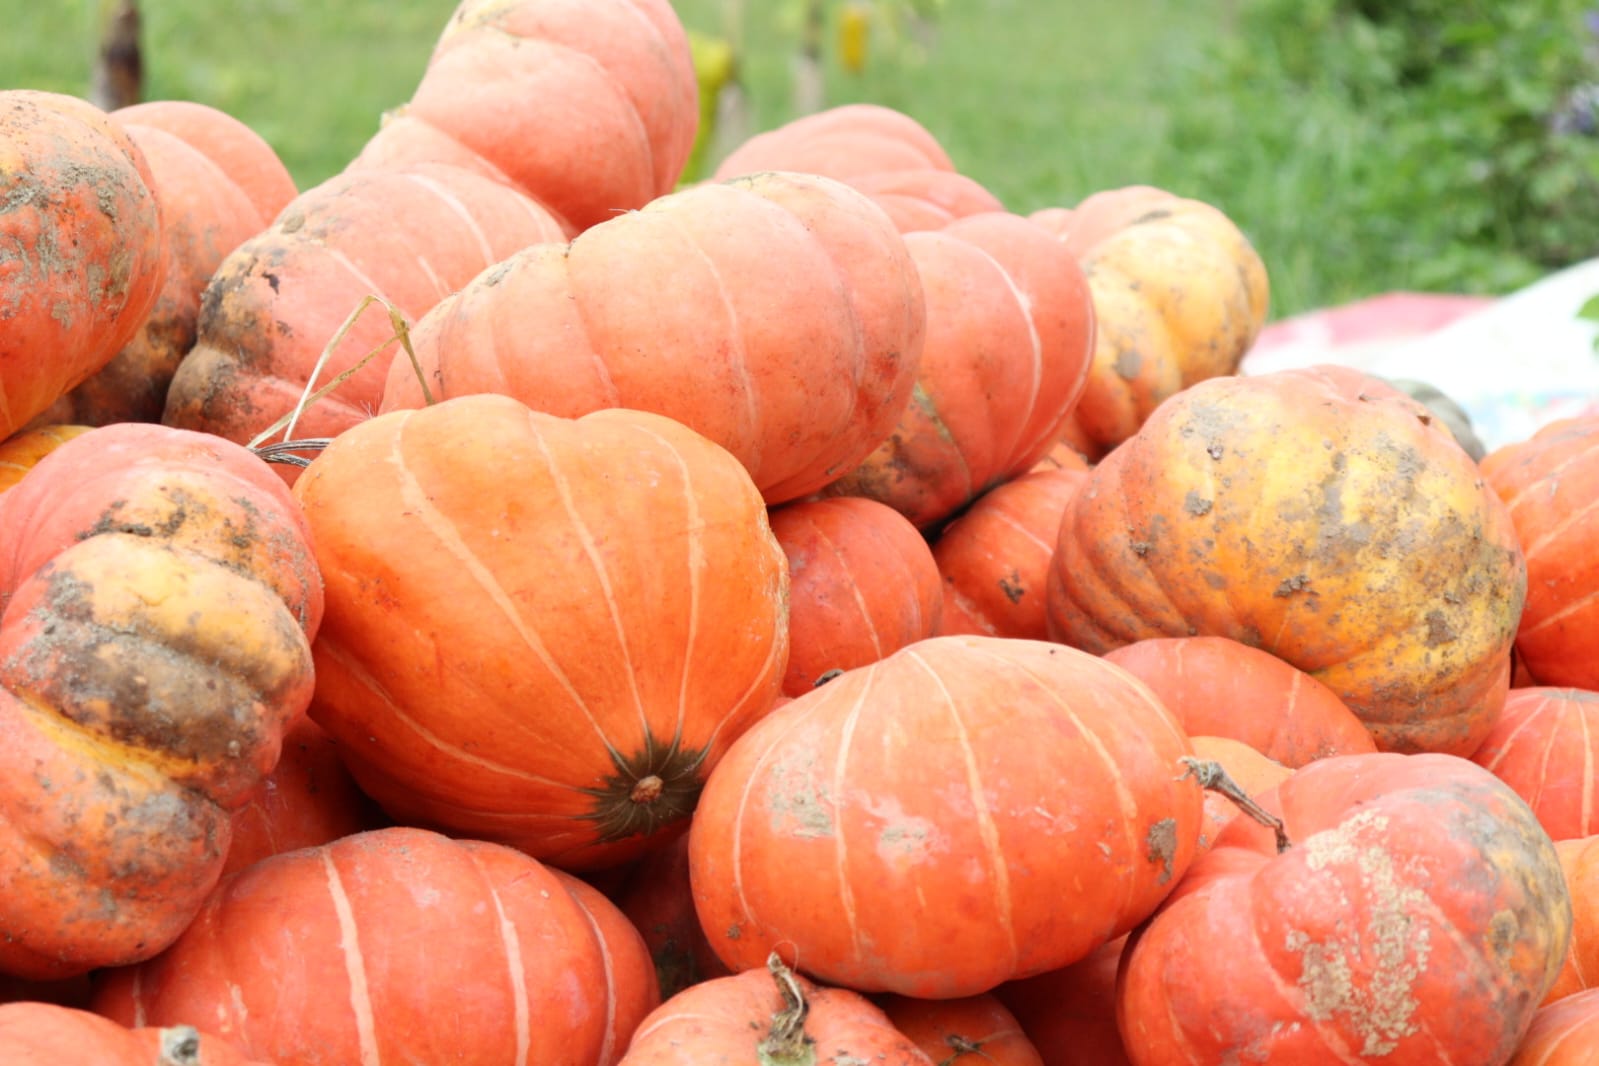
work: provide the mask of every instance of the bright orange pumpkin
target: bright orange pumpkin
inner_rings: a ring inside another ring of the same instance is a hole
[[[990,993],[950,1000],[928,1000],[892,995],[879,997],[877,1002],[894,1026],[912,1040],[938,1066],[1046,1066],[1043,1060],[1016,1020],[1000,1001]]]
[[[100,1066],[266,1066],[246,1058],[227,1042],[184,1023],[165,1028],[144,1027],[133,1030],[89,1011],[36,1002],[19,1002],[0,1006],[0,1060],[11,1066],[61,1066],[78,1063]]]
[[[345,432],[314,460],[293,489],[307,516],[327,590],[327,616],[315,646],[317,689],[310,715],[333,737],[356,780],[397,820],[505,842],[568,868],[612,866],[681,830],[706,776],[735,737],[772,706],[788,657],[786,560],[768,525],[765,506],[744,468],[722,448],[663,416],[615,408],[574,420],[532,411],[511,397],[479,394],[379,416]]]
[[[1573,907],[1573,929],[1571,945],[1559,974],[1543,1000],[1545,1004],[1599,985],[1599,835],[1555,840],[1555,847]]]
[[[1546,831],[1557,841],[1599,834],[1599,765],[1599,693],[1570,689],[1531,687],[1511,690],[1501,714],[1481,746],[1470,757],[1510,785],[1531,806]]]

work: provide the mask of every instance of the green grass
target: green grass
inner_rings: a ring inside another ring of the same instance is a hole
[[[1216,88],[1211,48],[1225,37],[1234,0],[945,0],[934,46],[923,55],[903,36],[891,41],[877,25],[867,69],[857,77],[827,65],[827,103],[874,100],[910,112],[936,134],[959,166],[1018,212],[1072,203],[1095,190],[1133,183],[1150,183],[1217,204],[1240,224],[1259,247],[1273,281],[1273,313],[1280,315],[1392,288],[1424,288],[1437,282],[1433,250],[1415,245],[1406,217],[1360,217],[1351,190],[1373,182],[1404,183],[1404,171],[1371,155],[1382,133],[1365,127],[1360,116],[1313,95],[1287,99]],[[378,125],[381,113],[409,98],[454,0],[148,0],[144,6],[148,97],[189,98],[218,106],[251,125],[275,147],[303,188],[340,171]],[[0,86],[83,92],[87,84],[99,0],[0,0]],[[790,58],[797,42],[797,0],[746,0],[742,73],[761,129],[791,118]],[[678,0],[677,9],[689,28],[720,33],[728,0]],[[1503,282],[1489,262],[1481,273],[1484,289]]]

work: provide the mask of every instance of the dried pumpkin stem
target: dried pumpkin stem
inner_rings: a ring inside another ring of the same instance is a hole
[[[768,957],[767,966],[777,984],[784,1006],[773,1016],[771,1029],[756,1047],[760,1066],[814,1066],[816,1059],[814,1041],[804,1030],[809,1007],[797,978],[774,951]]]
[[[946,1042],[952,1050],[953,1054],[949,1057],[940,1061],[937,1066],[952,1066],[967,1055],[980,1056],[984,1058],[991,1057],[982,1052],[982,1041],[974,1041],[959,1035],[951,1035],[946,1036]]]
[[[1219,762],[1212,760],[1203,760],[1190,756],[1184,756],[1180,760],[1186,768],[1178,779],[1194,776],[1205,790],[1218,792],[1230,800],[1255,821],[1272,829],[1276,837],[1277,852],[1282,853],[1292,846],[1283,820],[1269,812],[1245,792],[1243,788],[1233,781]]]

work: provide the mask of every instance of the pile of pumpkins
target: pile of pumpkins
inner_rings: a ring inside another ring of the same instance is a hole
[[[0,743],[0,1062],[642,1066],[646,1064],[1560,1064],[1592,1061],[1599,1027],[1599,637],[1599,419],[1566,421],[1475,461],[1431,409],[1385,382],[1339,366],[1238,376],[1267,312],[1267,272],[1243,233],[1217,208],[1148,186],[1113,189],[1026,216],[1009,211],[909,115],[873,104],[836,107],[752,137],[702,183],[679,187],[700,114],[686,34],[667,0],[461,0],[416,87],[340,175],[300,193],[268,145],[236,119],[201,104],[159,101],[105,114],[80,100],[21,88],[0,92]]]

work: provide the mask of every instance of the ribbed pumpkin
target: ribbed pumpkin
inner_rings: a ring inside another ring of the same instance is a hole
[[[30,977],[61,976],[150,957],[179,934],[220,874],[229,844],[229,818],[276,763],[286,729],[307,707],[313,682],[309,643],[322,615],[322,595],[302,516],[277,476],[246,450],[216,438],[149,424],[125,423],[92,430],[60,446],[0,498],[0,777],[0,869],[6,871],[6,891],[0,895],[0,970]]]
[[[1555,847],[1571,900],[1573,911],[1573,930],[1570,948],[1558,976],[1544,998],[1546,1004],[1599,984],[1599,835],[1555,841]]]
[[[993,993],[1011,1012],[1041,1055],[1046,1066],[1128,1066],[1129,1062],[1116,1022],[1116,979],[1127,936],[1106,943],[1082,960],[1067,967],[999,986]]]
[[[886,106],[866,102],[827,108],[752,137],[726,156],[716,169],[712,180],[720,180],[772,170],[800,171],[846,180],[864,175],[929,170],[955,172],[948,153],[929,130],[910,115]]]
[[[1480,463],[1483,476],[1507,506],[1527,559],[1528,589],[1516,639],[1516,655],[1534,684],[1599,691],[1599,523],[1594,520],[1592,506],[1599,497],[1599,415],[1559,421],[1538,431],[1532,438],[1494,450]]]
[[[827,493],[865,496],[891,505],[923,530],[938,525],[989,489],[1028,470],[1054,445],[1083,388],[1093,344],[1095,313],[1082,273],[1071,254],[1040,228],[1018,215],[991,213],[962,218],[938,231],[908,233],[904,240],[921,280],[926,302],[926,337],[914,391],[888,437],[852,471],[827,487]]]
[[[1062,516],[1069,498],[1087,479],[1087,470],[1036,469],[987,491],[940,532],[933,546],[933,555],[943,582],[942,634],[968,633],[1041,640],[1049,637],[1045,603],[1048,575]]]
[[[103,112],[81,99],[39,90],[0,90],[0,219],[0,412],[0,439],[9,437],[106,364],[135,334],[157,300],[164,277],[161,210],[149,165],[133,140]]]
[[[62,1066],[81,1063],[96,1066],[253,1066],[237,1049],[217,1037],[197,1031],[192,1025],[181,1024],[166,1028],[131,1029],[88,1011],[44,1003],[22,1002],[0,1006],[0,1060],[10,1066]]]
[[[529,247],[482,274],[418,323],[412,339],[434,398],[500,391],[540,410],[570,418],[607,407],[629,407],[667,415],[710,438],[742,460],[770,504],[803,497],[847,472],[887,436],[910,396],[922,351],[926,309],[913,262],[885,214],[862,195],[833,180],[808,175],[768,173],[720,184],[696,186],[589,229],[570,244],[546,243]],[[408,359],[392,363],[382,410],[421,407],[423,390]]]
[[[1599,798],[1594,795],[1599,775],[1599,693],[1573,689],[1534,687],[1511,690],[1502,712],[1482,745],[1470,757],[1510,785],[1533,809],[1543,827],[1556,840],[1599,834]]]
[[[770,951],[780,952],[818,980],[869,992],[886,991],[926,998],[953,998],[986,991],[1003,981],[1067,965],[1142,921],[1171,889],[1195,854],[1202,800],[1198,783],[1182,776],[1181,760],[1192,748],[1168,711],[1136,679],[1095,657],[1046,642],[955,635],[924,640],[783,705],[741,737],[712,774],[690,829],[691,878],[702,923],[716,952],[736,970],[756,965]]]
[[[1134,1066],[1219,1066],[1249,1061],[1306,1063],[1376,1061],[1402,1066],[1503,1063],[1511,1056],[1560,967],[1571,936],[1571,907],[1553,845],[1519,797],[1485,770],[1455,755],[1336,755],[1307,765],[1260,801],[1285,820],[1290,846],[1279,855],[1272,832],[1245,818],[1235,819],[1215,847],[1198,859],[1168,903],[1130,941],[1119,978],[1117,1017]]]
[[[127,1025],[162,1025],[195,1018],[251,1055],[284,1066],[320,1063],[441,1062],[509,1063],[545,1066],[609,1066],[620,1055],[613,1030],[636,1025],[643,1014],[621,1017],[614,1005],[653,1002],[653,978],[641,945],[624,957],[612,952],[603,932],[625,928],[612,922],[596,923],[588,908],[608,904],[590,889],[579,900],[556,874],[512,848],[397,827],[349,836],[327,845],[273,856],[222,882],[181,938],[155,960],[106,974],[92,1002],[96,1011]]]
[[[992,994],[984,994],[950,1000],[927,1000],[898,996],[884,996],[876,1000],[894,1026],[908,1037],[938,1066],[1045,1066],[1044,1061],[1012,1015]]]
[[[810,690],[829,672],[868,665],[905,646],[934,635],[940,618],[941,594],[938,571],[927,543],[905,518],[884,504],[861,498],[845,497],[792,502],[771,511],[772,532],[786,555],[790,575],[789,660],[782,693],[793,698]]]
[[[204,293],[194,345],[177,368],[169,388],[163,422],[246,443],[296,406],[316,365],[344,322],[368,296],[381,296],[412,321],[493,262],[530,243],[560,238],[563,230],[539,204],[497,182],[455,167],[429,165],[337,176],[297,196],[268,229],[245,241],[223,260]],[[375,358],[306,412],[295,428],[299,437],[329,437],[370,416],[376,407],[387,371],[387,358]],[[364,313],[335,348],[316,381],[326,384],[393,337],[393,325],[380,306]]]
[[[609,865],[643,852],[660,832],[681,828],[710,769],[738,734],[773,705],[787,660],[787,568],[748,473],[724,450],[662,415],[616,409],[573,420],[534,412],[509,397],[481,393],[377,417],[346,432],[318,457],[294,487],[309,521],[327,588],[328,615],[314,649],[319,680],[310,714],[334,738],[357,781],[398,820],[506,842],[567,867]]]
[[[243,806],[233,812],[231,820],[231,842],[223,872],[224,876],[274,854],[328,843],[345,836],[382,826],[384,819],[370,799],[361,792],[341,761],[336,748],[323,730],[307,717],[301,718],[287,731],[278,762]]]
[[[1064,435],[1094,460],[1134,433],[1161,401],[1198,381],[1233,373],[1265,322],[1270,289],[1264,264],[1250,243],[1229,218],[1214,206],[1144,185],[1096,192],[1072,209],[1045,208],[1030,217],[1056,234],[1081,261],[1100,322],[1088,382]]]
[[[412,99],[387,120],[362,153],[355,166],[431,160],[459,164],[474,155],[526,193],[549,205],[578,231],[672,191],[686,163],[698,126],[697,86],[686,34],[669,0],[462,0],[444,29]]]
[[[883,208],[901,233],[941,229],[958,219],[973,215],[1004,211],[1003,204],[994,194],[974,179],[954,171],[929,167],[915,170],[890,170],[844,177],[845,182],[870,197]]]
[[[1358,717],[1327,686],[1271,654],[1227,637],[1151,638],[1111,650],[1104,657],[1148,683],[1191,735],[1209,735],[1233,738],[1289,768],[1329,755],[1374,752],[1376,742]]]
[[[1096,653],[1149,637],[1220,635],[1268,651],[1327,685],[1364,721],[1381,749],[1469,754],[1481,743],[1503,703],[1508,684],[1510,650],[1526,586],[1526,566],[1506,508],[1483,483],[1475,465],[1422,405],[1351,368],[1324,366],[1251,377],[1219,377],[1188,388],[1161,406],[1136,434],[1100,463],[1064,514],[1048,588],[1051,635]]]
[[[43,458],[65,442],[94,427],[71,424],[47,424],[21,431],[0,443],[0,490],[6,489],[18,482]]]
[[[551,866],[548,870],[582,908],[601,947],[604,958],[605,995],[609,1005],[606,1014],[606,1029],[596,1061],[601,1066],[610,1066],[618,1061],[626,1049],[634,1031],[643,1019],[662,1002],[651,950],[634,924],[607,895],[586,881]]]
[[[99,425],[120,421],[160,421],[171,376],[195,339],[201,292],[225,256],[245,240],[263,230],[297,193],[291,176],[268,144],[247,125],[219,110],[190,101],[156,101],[117,110],[110,116],[140,148],[148,163],[162,211],[166,277],[158,299],[135,336],[103,368],[68,394],[51,412],[60,421]]]
[[[872,1002],[854,991],[817,985],[793,973],[772,956],[770,972],[762,967],[695,985],[662,1004],[640,1024],[619,1066],[829,1066],[869,1063],[873,1066],[935,1066]]]
[[[1536,1013],[1524,1039],[1507,1066],[1590,1066],[1599,1052],[1599,990],[1588,990],[1543,1007]]]

